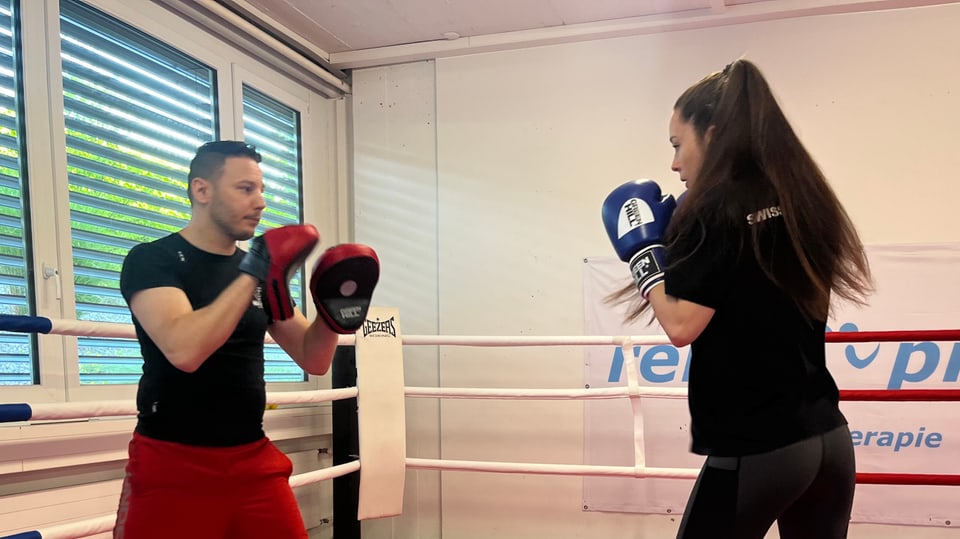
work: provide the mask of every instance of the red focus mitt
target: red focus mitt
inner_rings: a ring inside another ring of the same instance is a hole
[[[362,327],[379,277],[379,260],[375,252],[371,247],[360,244],[341,244],[327,249],[320,257],[316,264],[310,280],[310,288],[313,299],[319,313],[334,332],[342,334],[352,334]]]
[[[319,233],[312,224],[282,226],[271,230],[251,240],[250,248],[239,265],[240,271],[250,274],[259,280],[262,288],[261,301],[270,322],[288,319],[293,316],[294,304],[289,291],[289,283],[294,273],[300,269],[309,254],[319,241]]]

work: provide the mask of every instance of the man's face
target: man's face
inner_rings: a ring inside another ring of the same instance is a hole
[[[227,157],[220,177],[211,183],[211,197],[209,207],[211,219],[225,234],[238,241],[244,241],[252,238],[259,223],[262,212],[266,206],[263,194],[264,189],[263,176],[259,164],[247,157]]]

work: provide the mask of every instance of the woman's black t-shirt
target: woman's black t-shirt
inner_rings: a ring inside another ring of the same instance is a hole
[[[757,260],[751,241],[752,227],[757,227],[762,249],[778,264],[791,264],[796,262],[779,205],[766,205],[746,213],[739,224],[700,226],[700,222],[679,234],[668,250],[664,289],[668,295],[715,309],[715,315],[692,344],[687,403],[691,412],[692,452],[717,456],[741,456],[769,451],[846,424],[838,405],[839,391],[826,366],[824,340],[825,322],[806,319],[794,301],[766,275]]]

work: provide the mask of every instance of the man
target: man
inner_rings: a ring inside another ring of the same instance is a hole
[[[132,248],[122,267],[120,288],[129,306],[145,362],[137,394],[138,423],[129,447],[129,461],[113,537],[130,539],[177,538],[307,538],[303,521],[288,481],[293,469],[290,460],[267,439],[261,426],[266,401],[263,352],[265,331],[308,373],[322,375],[328,371],[341,333],[353,333],[362,323],[380,269],[375,253],[368,246],[340,245],[323,254],[311,278],[311,291],[322,315],[311,323],[294,307],[287,284],[320,239],[312,225],[282,226],[252,240],[249,252],[238,249],[237,242],[252,239],[266,205],[259,154],[253,146],[239,141],[214,141],[200,147],[190,165],[188,191],[192,207],[191,221],[180,232]],[[318,297],[318,293],[336,295],[347,275],[355,292],[347,297]],[[340,312],[326,312],[332,300],[355,318],[345,320]]]

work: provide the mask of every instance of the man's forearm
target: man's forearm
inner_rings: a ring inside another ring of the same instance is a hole
[[[274,322],[270,327],[271,336],[298,365],[310,374],[323,375],[328,371],[339,340],[339,335],[331,330],[327,324],[319,317],[311,323],[297,310],[293,317],[287,320]]]
[[[137,298],[142,305],[133,305],[134,310],[143,325],[169,362],[182,371],[194,372],[228,339],[251,303],[257,280],[245,274],[239,277],[222,292],[214,302],[200,309],[188,311],[189,303],[183,295],[181,300],[188,304],[172,306],[167,302],[145,294]],[[184,312],[165,318],[162,314],[153,318],[157,310],[165,308],[177,309],[182,308]]]

